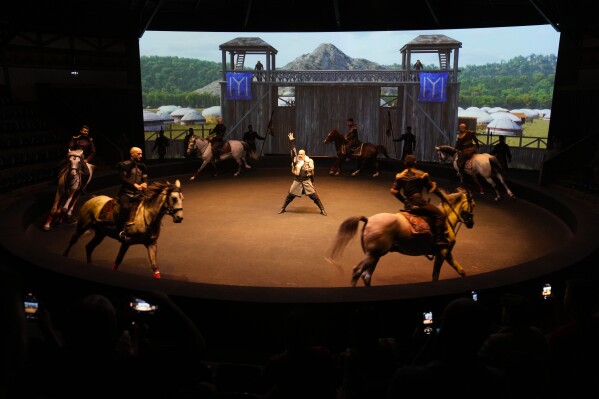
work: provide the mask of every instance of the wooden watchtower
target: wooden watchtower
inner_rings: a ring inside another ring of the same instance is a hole
[[[271,120],[275,134],[265,141],[264,154],[288,154],[289,145],[286,133],[294,132],[300,146],[313,156],[334,156],[334,146],[323,143],[324,138],[332,128],[345,132],[347,118],[353,118],[359,126],[359,134],[362,141],[385,145],[392,157],[400,158],[401,148],[394,140],[410,125],[417,137],[416,154],[421,161],[436,161],[435,144],[454,144],[458,120],[457,115],[459,91],[458,72],[458,54],[462,43],[443,35],[420,35],[401,48],[401,69],[323,71],[319,70],[288,70],[276,68],[276,55],[278,51],[259,37],[239,37],[218,46],[222,53],[221,109],[224,121],[228,128],[227,138],[240,138],[246,126],[251,123],[261,136],[266,134],[266,129]],[[446,102],[423,102],[418,100],[420,86],[419,73],[412,69],[414,55],[421,53],[437,53],[439,61],[438,67],[421,72],[447,72]],[[250,72],[254,75],[251,84],[251,100],[227,100],[226,72]],[[249,54],[264,56],[263,80],[259,81],[253,68],[244,66],[245,57]],[[283,92],[293,92],[293,101],[280,101]]]

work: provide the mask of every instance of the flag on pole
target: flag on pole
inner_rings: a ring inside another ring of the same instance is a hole
[[[447,90],[448,72],[420,72],[420,88],[418,100],[424,102],[447,102],[446,96]]]
[[[252,72],[226,72],[226,96],[228,100],[252,100],[251,86],[252,78]]]

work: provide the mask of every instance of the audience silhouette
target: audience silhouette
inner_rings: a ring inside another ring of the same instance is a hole
[[[392,399],[398,398],[435,397],[458,397],[463,399],[488,398],[509,398],[509,390],[507,377],[501,370],[484,364],[478,357],[478,350],[490,334],[492,325],[489,313],[485,307],[469,298],[458,298],[450,302],[443,311],[439,332],[427,343],[433,346],[431,361],[423,365],[403,365],[398,368],[391,380],[387,398]]]

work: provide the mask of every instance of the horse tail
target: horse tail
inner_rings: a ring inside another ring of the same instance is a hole
[[[334,261],[336,259],[341,256],[345,248],[349,242],[355,235],[360,221],[362,221],[366,224],[368,220],[365,216],[355,216],[348,218],[340,225],[336,236],[331,246],[327,257],[330,261]]]
[[[390,157],[388,154],[386,147],[382,145],[378,145],[376,146],[377,152],[377,154],[383,155],[385,158],[389,159]]]

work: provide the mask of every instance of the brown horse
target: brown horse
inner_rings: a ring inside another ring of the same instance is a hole
[[[355,286],[360,276],[366,286],[370,286],[372,275],[380,258],[390,252],[397,252],[411,256],[426,256],[434,260],[432,280],[438,281],[442,264],[446,261],[462,276],[466,275],[462,267],[453,256],[452,251],[456,241],[456,235],[462,222],[467,228],[472,228],[474,224],[473,216],[474,200],[468,191],[459,189],[456,193],[445,195],[446,199],[440,206],[447,215],[446,224],[447,225],[449,246],[445,247],[434,247],[432,234],[425,229],[417,234],[410,219],[421,219],[404,211],[396,213],[379,213],[368,218],[364,216],[356,216],[348,218],[340,225],[338,232],[331,246],[326,260],[337,266],[336,259],[342,255],[343,251],[356,232],[360,221],[365,222],[361,235],[361,244],[365,256],[354,268],[350,285]],[[418,226],[422,227],[422,219]]]
[[[380,172],[380,167],[378,159],[378,155],[382,155],[388,159],[390,158],[385,147],[381,145],[377,145],[370,143],[361,143],[356,152],[352,153],[350,149],[346,147],[346,141],[344,135],[334,128],[328,134],[324,140],[324,145],[333,142],[336,148],[336,154],[337,158],[331,167],[329,173],[331,175],[338,175],[343,171],[341,166],[346,159],[357,159],[358,163],[358,169],[353,172],[352,176],[358,175],[366,165],[371,165],[374,169],[373,177],[379,176]]]
[[[146,190],[143,198],[136,211],[133,225],[128,227],[128,235],[132,240],[122,243],[112,269],[117,270],[130,246],[137,244],[143,244],[147,249],[151,269],[155,278],[161,278],[157,263],[157,243],[163,216],[169,214],[173,219],[174,223],[181,223],[183,219],[183,196],[181,189],[180,181],[176,180],[174,184],[168,182],[164,183],[156,182],[151,184]],[[118,214],[118,200],[104,195],[98,195],[85,202],[80,208],[78,222],[76,228],[63,255],[68,256],[71,248],[88,229],[92,229],[95,233],[93,237],[85,246],[88,265],[92,263],[92,254],[95,248],[103,241],[106,236],[118,240],[120,230],[117,226]]]

